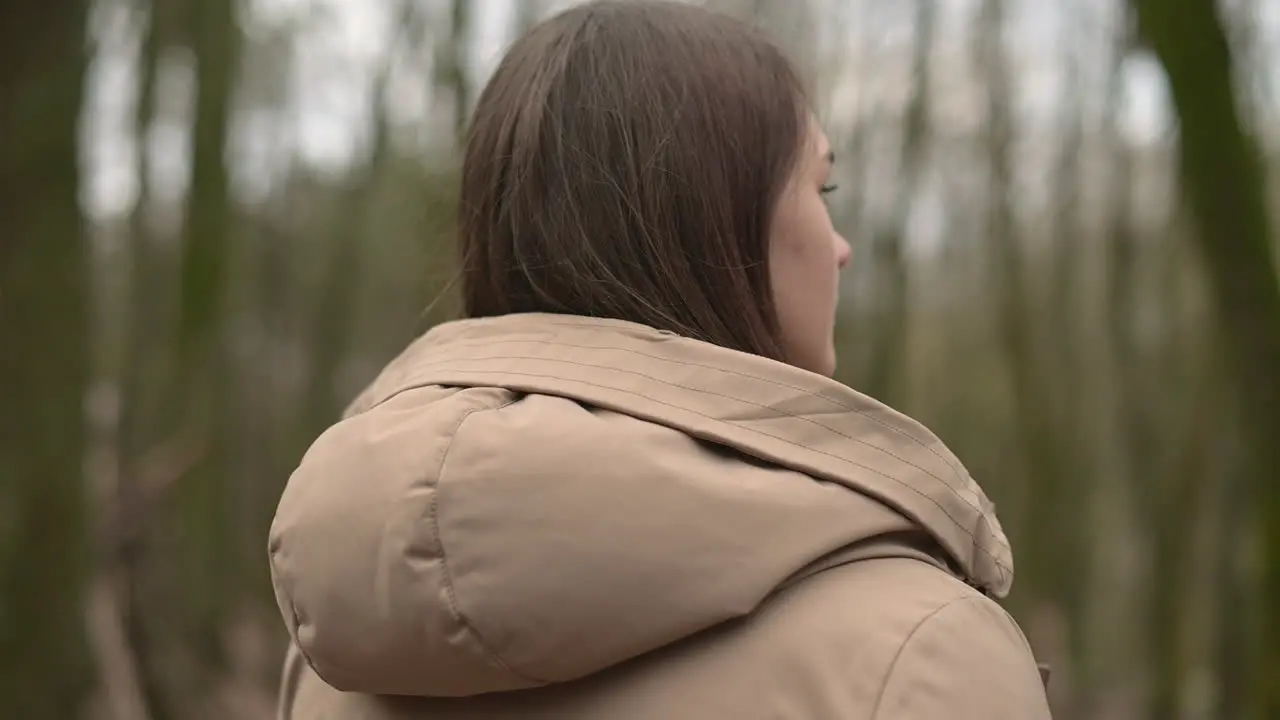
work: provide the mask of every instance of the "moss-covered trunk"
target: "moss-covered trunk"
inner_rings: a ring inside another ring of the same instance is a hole
[[[1264,176],[1258,148],[1241,121],[1234,91],[1233,57],[1223,23],[1213,0],[1133,0],[1138,11],[1141,31],[1165,66],[1180,123],[1181,175],[1186,199],[1195,216],[1198,242],[1217,309],[1224,350],[1237,388],[1249,482],[1227,494],[1238,502],[1247,497],[1254,501],[1264,538],[1262,630],[1257,642],[1259,674],[1251,679],[1262,717],[1280,718],[1280,442],[1275,441],[1280,428],[1280,292],[1265,200]],[[1248,688],[1227,688],[1231,694],[1248,693]]]
[[[84,429],[83,403],[88,372],[87,240],[80,212],[77,139],[85,71],[87,0],[65,0],[45,4],[7,3],[0,5],[0,200],[4,227],[0,227],[0,404],[0,701],[4,716],[29,720],[62,720],[77,715],[90,680],[82,606],[86,550],[85,505],[81,470]]]

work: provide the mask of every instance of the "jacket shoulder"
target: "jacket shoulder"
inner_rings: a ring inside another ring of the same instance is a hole
[[[831,630],[837,638],[846,633],[862,638],[876,657],[876,690],[864,694],[870,710],[864,716],[877,720],[911,720],[946,716],[958,720],[1049,720],[1048,699],[1031,648],[1016,622],[999,603],[941,568],[915,559],[902,557],[867,561],[836,569],[828,579],[831,603],[843,596],[847,608]],[[823,588],[813,587],[810,591],[823,594]]]
[[[772,664],[800,664],[809,666],[813,675],[828,680],[822,695],[830,700],[819,716],[863,717],[875,720],[913,720],[927,718],[1049,720],[1047,698],[1032,651],[1015,621],[998,603],[940,567],[914,557],[883,557],[838,566],[809,577],[775,597],[746,628],[744,640],[762,656],[772,656]]]
[[[992,600],[978,594],[956,597],[922,618],[902,642],[886,674],[872,714],[872,719],[953,717],[962,720],[982,718],[996,720],[1047,720],[1051,717],[1046,693],[1028,643],[1012,618]]]

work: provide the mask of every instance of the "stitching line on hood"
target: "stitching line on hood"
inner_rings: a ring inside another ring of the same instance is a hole
[[[730,375],[749,379],[792,390],[823,401],[868,419],[920,446],[939,459],[954,472],[961,475],[965,473],[958,458],[948,458],[930,444],[864,410],[848,404],[825,394],[775,380],[715,365],[690,362],[622,347],[583,345],[556,339],[551,341],[530,339],[486,340],[472,341],[458,340],[449,343],[448,347],[484,348],[504,344],[531,344],[560,346],[578,349],[616,351],[673,364],[710,370]],[[554,326],[574,328],[583,327],[570,323],[547,323]],[[600,329],[609,329],[608,325],[586,325]],[[683,340],[694,341],[689,338],[679,338]],[[885,405],[890,410],[897,411]]]
[[[918,470],[950,490],[957,499],[980,516],[986,516],[980,506],[969,502],[937,474],[880,446],[847,434],[813,419],[738,397],[700,388],[677,384],[648,374],[616,367],[597,365],[560,358],[546,358],[512,355],[507,358],[517,360],[540,360],[561,363],[599,370],[610,370],[635,375],[671,387],[727,399],[777,413],[779,417],[786,417],[810,423],[850,441],[878,451]],[[578,379],[536,374],[519,371],[512,374],[551,379],[564,379],[607,389],[618,390],[714,420],[752,431],[799,447],[803,447],[789,440],[729,421],[711,417],[684,407],[656,400],[644,395]],[[804,448],[845,462],[870,471],[905,485],[901,480],[874,469],[832,454],[809,448]],[[417,367],[436,367],[458,360],[476,360],[481,358],[452,357],[441,360],[436,363],[422,363]],[[966,474],[951,467],[961,485],[966,485],[973,480]],[[463,368],[463,372],[492,373],[505,372]],[[675,360],[669,361],[679,364],[690,364]],[[910,438],[920,445],[928,447],[918,440]],[[961,524],[955,518],[951,518],[957,524]],[[591,348],[596,349],[615,349],[611,348]]]
[[[442,573],[442,580],[446,593],[449,611],[455,620],[474,640],[486,657],[504,671],[525,682],[537,685],[545,685],[548,681],[535,678],[516,670],[499,656],[488,644],[472,623],[465,618],[458,607],[456,591],[454,587],[439,526],[439,496],[449,452],[453,447],[458,435],[466,421],[478,412],[495,411],[512,404],[517,400],[513,397],[494,407],[480,407],[467,410],[458,421],[442,453],[436,476],[435,490],[432,494],[428,515],[431,532],[438,548]]]
[[[929,470],[878,445],[857,437],[851,436],[811,418],[802,416],[739,397],[701,388],[682,385],[637,371],[612,366],[598,365],[560,358],[509,355],[503,357],[514,360],[545,361],[563,363],[591,369],[621,372],[641,377],[672,387],[739,402],[818,426],[852,442],[881,452],[922,472],[950,488],[946,480]],[[934,452],[948,466],[962,486],[970,479],[967,473],[956,467]],[[415,367],[429,367],[458,360],[485,360],[485,357],[461,357],[456,356],[433,363],[429,361]],[[833,403],[854,413],[872,419],[867,413],[832,401]],[[655,358],[682,365],[697,367],[711,367],[664,358]],[[586,349],[615,350],[626,351],[621,348],[571,346]],[[928,450],[927,444],[904,433],[905,437]],[[964,502],[969,507],[982,515],[980,507]],[[761,378],[753,378],[765,382],[771,382],[782,387],[792,387]],[[576,378],[561,378],[579,382]],[[829,399],[824,396],[814,395],[821,399]],[[790,388],[803,392],[801,388]],[[753,377],[737,373],[744,377]]]
[[[912,491],[932,504],[947,517],[958,530],[972,541],[972,547],[989,557],[1000,573],[1000,581],[1003,586],[1012,571],[1000,558],[982,545],[975,534],[950,513],[942,503],[911,485],[891,475],[840,456],[812,448],[806,447],[785,438],[753,428],[710,416],[692,409],[666,402],[632,391],[579,379],[568,379],[553,375],[539,374],[522,371],[453,368],[459,372],[492,375],[523,376],[538,379],[563,380],[628,394],[659,404],[696,415],[713,422],[723,424],[770,438],[804,450],[822,455],[876,474]],[[924,471],[930,477],[938,482],[957,500],[982,518],[987,517],[980,508],[968,502],[959,492],[937,476]],[[509,359],[548,360],[597,369],[620,370],[603,366],[597,366],[561,359],[537,358],[523,358],[508,355]],[[679,385],[631,371],[635,374],[675,388],[700,392],[706,392],[699,389]],[[809,420],[787,412],[748,401],[743,401],[794,419]],[[444,384],[439,382],[426,382],[421,384],[400,388],[395,394],[420,387]],[[1009,545],[992,532],[992,537],[1002,549],[1009,550]],[[420,366],[431,366],[437,369],[454,359],[441,360],[438,364],[424,363]],[[823,428],[851,440],[848,436],[824,425],[818,424]]]

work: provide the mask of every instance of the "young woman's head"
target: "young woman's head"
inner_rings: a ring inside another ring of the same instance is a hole
[[[825,204],[832,159],[828,141],[813,119],[802,83],[781,51],[740,22],[693,6],[670,2],[605,1],[575,7],[534,28],[512,46],[479,99],[468,139],[462,177],[460,227],[465,313],[472,318],[519,312],[555,312],[628,320],[828,374],[835,364],[832,338],[839,268],[848,260],[849,247],[832,226]]]

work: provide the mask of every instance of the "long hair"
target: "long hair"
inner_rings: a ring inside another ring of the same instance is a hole
[[[554,312],[628,320],[746,352],[781,360],[782,350],[769,280],[768,245],[771,214],[804,145],[809,103],[802,81],[782,52],[751,27],[732,18],[679,2],[592,1],[568,10],[531,29],[512,46],[478,100],[468,134],[462,174],[459,227],[464,313],[471,318],[523,312]]]

